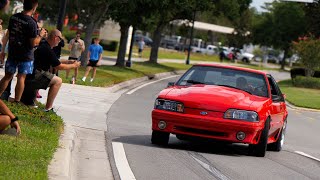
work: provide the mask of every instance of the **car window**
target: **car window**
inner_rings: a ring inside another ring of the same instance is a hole
[[[270,87],[272,97],[280,97],[280,100],[283,100],[282,95],[282,93],[279,87],[274,79],[271,75],[268,75],[268,80]]]
[[[267,88],[265,77],[264,75],[245,71],[231,69],[206,66],[194,66],[188,71],[183,75],[177,83],[177,85],[190,86],[196,84],[214,85],[221,86],[226,86],[228,87],[242,90],[254,95],[265,97],[268,97],[268,93]]]

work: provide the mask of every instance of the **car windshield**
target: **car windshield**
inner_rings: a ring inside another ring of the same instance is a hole
[[[267,85],[265,80],[264,75],[250,72],[232,69],[216,67],[204,66],[194,66],[186,72],[179,80],[176,85],[186,86],[190,86],[196,84],[213,85],[218,86],[222,86],[241,90],[250,94],[264,97],[268,97]]]

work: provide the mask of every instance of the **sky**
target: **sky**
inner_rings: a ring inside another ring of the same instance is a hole
[[[271,2],[274,0],[252,0],[252,4],[251,5],[252,7],[256,7],[258,11],[259,11],[263,10],[259,7],[263,5],[264,5],[265,2]]]

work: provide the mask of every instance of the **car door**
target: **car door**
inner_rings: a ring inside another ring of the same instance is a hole
[[[270,125],[270,134],[276,131],[280,128],[282,127],[284,117],[285,113],[285,101],[283,95],[280,90],[280,89],[277,84],[273,77],[271,75],[267,75],[269,84],[270,86],[272,101],[272,103],[270,113],[271,118]]]

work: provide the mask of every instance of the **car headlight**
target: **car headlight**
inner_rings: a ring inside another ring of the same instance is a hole
[[[157,109],[165,110],[170,111],[178,112],[183,113],[184,111],[184,107],[183,103],[177,102],[178,101],[173,101],[161,99],[156,99],[154,108]]]
[[[227,110],[224,114],[224,118],[227,119],[231,119],[242,120],[252,122],[257,122],[259,121],[259,117],[257,113],[253,111],[249,111],[233,109],[231,109]]]

